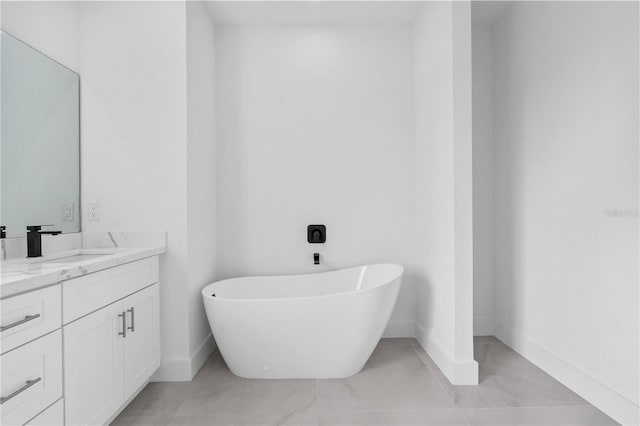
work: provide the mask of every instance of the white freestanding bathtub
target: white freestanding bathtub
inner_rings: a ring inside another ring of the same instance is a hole
[[[354,375],[361,370],[375,348],[384,331],[394,307],[401,283],[403,267],[395,264],[380,264],[306,275],[233,278],[207,285],[202,291],[207,316],[215,339],[222,355],[231,371],[238,376],[248,378],[338,378]]]

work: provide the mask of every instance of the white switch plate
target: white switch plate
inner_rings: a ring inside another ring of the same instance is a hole
[[[91,203],[87,203],[87,219],[90,221],[99,221],[100,219],[100,211],[99,204],[95,202]]]

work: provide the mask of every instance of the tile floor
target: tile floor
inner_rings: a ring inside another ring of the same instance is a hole
[[[214,352],[192,382],[149,384],[115,421],[114,425],[500,425],[611,425],[617,423],[493,337],[475,338],[475,356],[480,366],[480,386],[452,386],[414,339],[383,339],[361,373],[345,379],[319,380],[252,380],[235,377],[227,368],[218,351]]]

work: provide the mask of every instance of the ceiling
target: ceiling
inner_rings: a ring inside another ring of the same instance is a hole
[[[215,24],[257,24],[276,25],[353,24],[403,24],[412,22],[423,5],[423,1],[346,1],[305,0],[301,1],[205,1],[206,6]]]

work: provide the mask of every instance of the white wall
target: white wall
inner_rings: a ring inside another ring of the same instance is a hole
[[[305,273],[379,262],[396,262],[407,266],[402,287],[387,335],[414,335],[414,290],[413,285],[414,215],[413,208],[414,186],[413,138],[412,31],[409,25],[351,26],[317,26],[216,26],[218,181],[218,265],[220,278],[249,275]],[[311,246],[306,240],[307,224],[326,224],[327,244]],[[321,266],[313,266],[313,252],[321,253]]]
[[[82,203],[98,201],[100,205],[101,221],[91,222],[83,218],[82,231],[121,230],[168,230],[168,251],[161,260],[161,295],[162,363],[160,377],[188,379],[190,374],[188,293],[187,176],[186,13],[184,2],[83,2],[78,4],[78,47],[81,76],[82,152]]]
[[[452,2],[451,6],[452,10],[452,51],[453,73],[453,139],[454,161],[454,214],[455,302],[454,306],[455,330],[455,359],[461,361],[461,378],[455,380],[469,384],[478,384],[478,365],[473,356],[473,186],[472,159],[473,155],[472,144],[472,79],[471,8],[470,2]]]
[[[416,191],[415,201],[416,221],[417,312],[416,319],[416,337],[453,384],[477,384],[477,364],[473,359],[472,334],[472,309],[473,281],[472,248],[471,127],[471,86],[470,63],[471,59],[470,10],[468,3],[431,2],[425,4],[416,20],[414,31],[415,143]]]
[[[186,3],[187,33],[187,195],[188,202],[187,223],[188,234],[189,306],[190,357],[195,358],[192,370],[196,370],[212,349],[211,331],[207,321],[200,291],[205,285],[215,281],[216,275],[216,152],[215,129],[215,34],[212,22],[202,2],[191,1]]]
[[[69,1],[9,1],[3,0],[0,4],[1,25],[3,30],[9,33],[50,57],[78,73],[76,21],[77,8],[75,2]]]
[[[523,2],[514,4],[494,26],[494,158],[496,289],[498,336],[618,421],[629,424],[638,424],[639,378],[638,201],[638,2]]]
[[[478,23],[474,22],[472,29],[472,62],[473,144],[473,269],[474,276],[473,291],[474,335],[494,335],[494,282],[493,269],[494,265],[493,252],[493,140],[492,57],[492,39],[491,24],[484,22]]]

